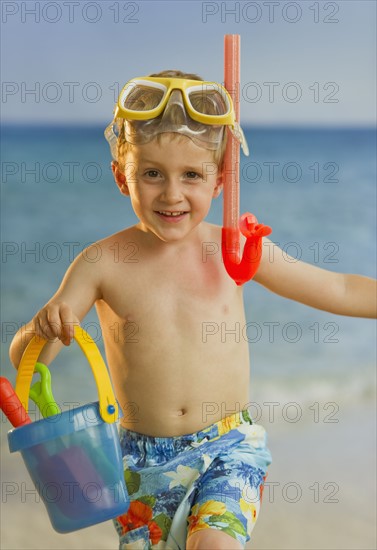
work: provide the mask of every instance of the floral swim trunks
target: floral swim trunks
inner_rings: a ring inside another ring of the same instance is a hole
[[[161,550],[185,550],[187,535],[199,530],[209,528],[220,530],[235,538],[243,545],[248,541],[259,513],[264,480],[272,457],[266,446],[266,432],[262,426],[254,424],[247,410],[243,410],[192,434],[170,437],[155,437],[142,434],[120,427],[120,439],[123,457],[125,479],[131,503],[127,513],[113,519],[120,538],[120,549]]]

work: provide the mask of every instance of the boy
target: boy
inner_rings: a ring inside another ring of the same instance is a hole
[[[253,424],[248,412],[249,361],[247,340],[236,342],[231,338],[219,345],[214,339],[203,340],[202,329],[204,322],[223,323],[230,327],[246,322],[241,289],[226,273],[220,253],[203,258],[204,243],[214,243],[221,251],[221,228],[204,222],[213,198],[218,197],[222,187],[221,169],[228,125],[242,142],[242,132],[232,117],[230,100],[222,88],[212,83],[201,83],[199,77],[174,71],[166,71],[148,78],[131,80],[123,89],[115,113],[118,135],[113,134],[111,125],[106,131],[116,161],[112,163],[114,178],[121,193],[129,198],[140,222],[93,245],[102,251],[97,263],[85,261],[91,251],[77,257],[68,270],[57,293],[15,337],[10,348],[11,360],[16,367],[28,342],[34,334],[50,340],[38,360],[49,363],[59,351],[61,344],[70,345],[74,324],[81,322],[94,303],[100,320],[108,363],[118,401],[123,410],[120,431],[126,478],[131,504],[127,513],[115,519],[121,548],[224,549],[244,549],[258,516],[264,478],[271,460],[263,427]],[[362,276],[333,273],[301,262],[288,262],[277,252],[272,262],[264,256],[254,280],[277,294],[332,313],[365,317],[376,317],[376,281]]]

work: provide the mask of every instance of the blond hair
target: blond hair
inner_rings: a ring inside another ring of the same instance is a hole
[[[127,142],[125,132],[125,123],[124,119],[118,119],[116,122],[118,131],[117,148],[117,157],[120,170],[124,173],[125,165],[125,158],[128,151],[132,150],[133,146],[131,143]],[[156,100],[153,92],[141,90],[139,91],[137,96],[132,98],[134,106],[140,105],[140,108],[147,109],[151,109]],[[204,81],[201,77],[195,74],[187,73],[177,70],[167,70],[149,75],[150,77],[173,78],[182,78],[190,80]],[[222,164],[226,147],[227,133],[225,130],[223,136],[221,145],[217,150],[213,151],[214,160],[220,169]],[[158,134],[155,138],[159,144],[160,143],[162,134]],[[205,113],[206,105],[201,105],[199,110]],[[178,134],[173,134],[175,140],[181,136]],[[132,120],[128,122],[132,127]]]

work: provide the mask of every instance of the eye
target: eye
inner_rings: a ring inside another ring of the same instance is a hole
[[[156,170],[150,169],[152,170],[148,170],[143,174],[146,176],[153,179],[158,177],[159,176],[159,172]]]
[[[187,172],[186,173],[186,177],[189,179],[197,179],[202,177],[196,172],[194,171],[189,171]]]

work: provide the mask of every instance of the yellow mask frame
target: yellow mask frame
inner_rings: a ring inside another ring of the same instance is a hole
[[[173,90],[179,90],[182,94],[185,107],[187,112],[192,119],[205,124],[225,125],[234,126],[235,122],[235,114],[231,97],[227,90],[221,85],[215,82],[195,80],[190,80],[182,78],[152,77],[138,77],[132,79],[125,84],[119,96],[114,113],[114,118],[122,118],[132,120],[145,120],[158,117],[164,110]],[[127,96],[136,86],[142,86],[161,91],[163,95],[159,104],[153,109],[143,111],[131,109],[124,107],[124,101]],[[201,113],[194,108],[190,100],[189,94],[192,92],[201,92],[204,94],[207,92],[218,92],[227,107],[226,113],[220,115],[216,115]]]

